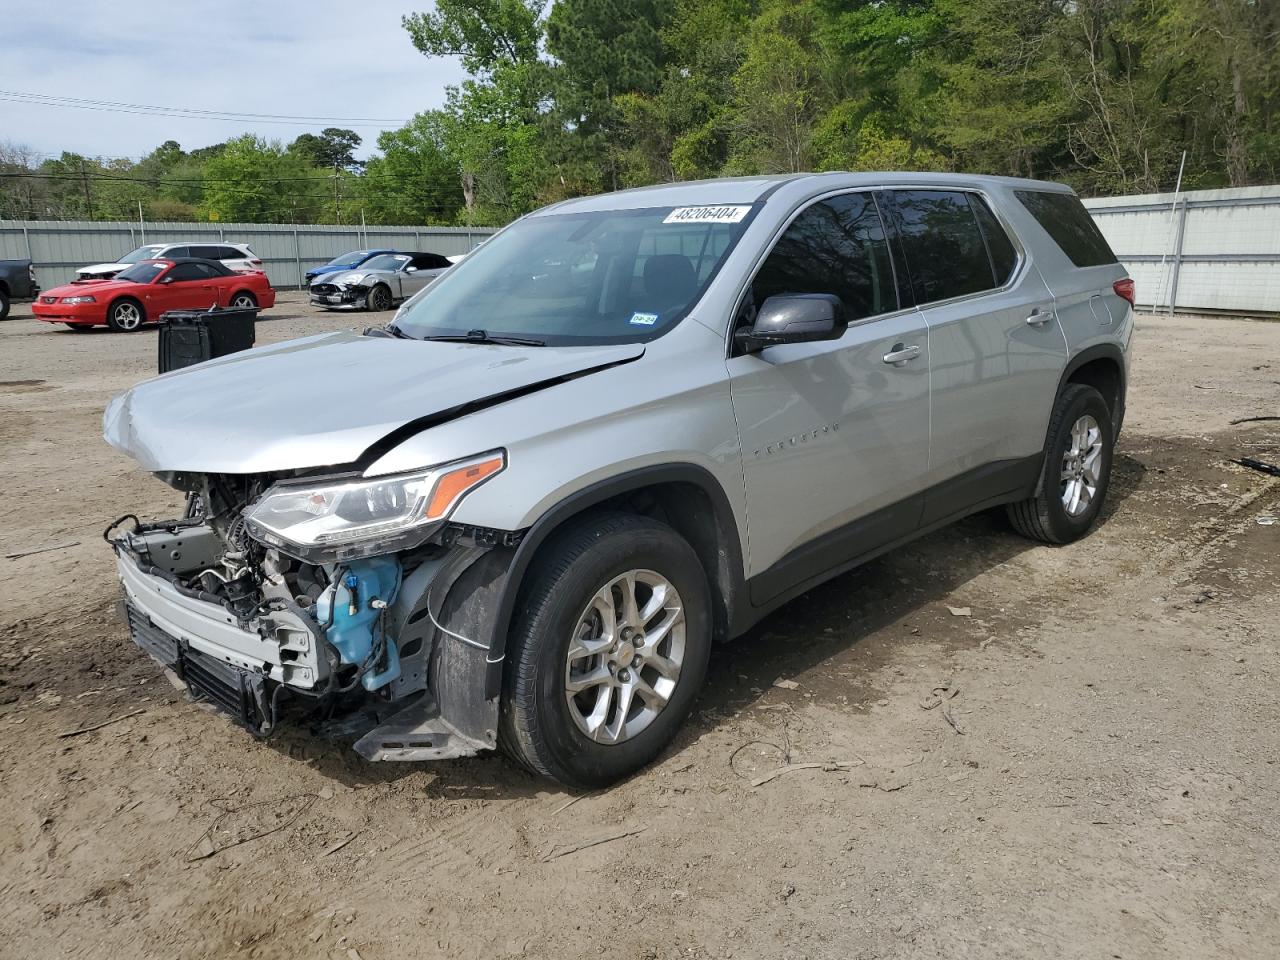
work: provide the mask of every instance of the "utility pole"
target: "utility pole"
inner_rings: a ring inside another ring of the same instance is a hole
[[[94,218],[89,180],[83,159],[80,160],[80,171],[82,175],[83,188],[85,196],[87,219],[92,221]]]
[[[334,168],[334,183],[336,219],[338,224],[342,223],[341,206],[341,198],[339,168],[335,161]]]

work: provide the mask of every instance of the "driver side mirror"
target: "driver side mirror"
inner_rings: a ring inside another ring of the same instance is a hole
[[[414,266],[410,265],[405,268],[405,272],[410,274],[418,272],[418,268]]]
[[[162,284],[170,284],[175,282],[175,278],[171,276],[164,276],[159,282]]]
[[[760,307],[751,326],[737,331],[734,338],[742,348],[749,351],[780,344],[813,342],[839,339],[847,327],[847,320],[843,303],[838,296],[830,294],[788,294],[769,297]]]

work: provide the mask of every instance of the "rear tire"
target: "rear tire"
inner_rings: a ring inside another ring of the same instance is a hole
[[[0,322],[8,317],[10,310],[11,301],[7,293],[0,289]]]
[[[1008,515],[1015,530],[1028,538],[1054,544],[1065,544],[1084,536],[1094,525],[1103,505],[1108,488],[1114,448],[1114,427],[1109,408],[1099,391],[1084,384],[1068,384],[1057,398],[1050,420],[1043,464],[1036,495],[1007,507]]]
[[[229,308],[257,308],[258,302],[254,294],[248,291],[240,291],[233,296],[229,304]]]
[[[499,747],[528,769],[574,788],[589,789],[612,784],[651,762],[670,743],[689,712],[704,679],[711,645],[710,590],[694,549],[669,526],[648,518],[624,514],[593,515],[554,537],[538,555],[538,571],[524,593],[510,634],[499,727]]]
[[[107,324],[112,331],[119,332],[133,332],[140,328],[146,319],[142,305],[138,301],[131,299],[121,299],[112,304],[109,308],[107,316]]]

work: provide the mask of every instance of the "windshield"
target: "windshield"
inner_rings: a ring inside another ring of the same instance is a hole
[[[332,259],[326,266],[345,267],[353,267],[362,263],[370,256],[368,251],[361,250],[346,253]]]
[[[153,258],[163,249],[163,245],[147,245],[138,248],[123,257],[117,262],[121,263],[136,264],[138,261]]]
[[[116,276],[115,280],[128,281],[143,284],[151,283],[168,265],[162,263],[144,262],[135,265],[123,271]]]
[[[561,345],[632,342],[651,339],[671,328],[689,311],[746,227],[754,207],[746,205],[605,211],[535,217],[513,224],[437,279],[419,299],[405,305],[395,322],[396,328],[413,337],[454,336],[481,329],[490,335],[534,338]]]
[[[410,257],[406,255],[383,254],[372,258],[361,265],[361,270],[368,270],[397,271],[410,261]]]

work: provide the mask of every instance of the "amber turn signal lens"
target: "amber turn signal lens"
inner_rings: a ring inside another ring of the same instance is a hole
[[[454,504],[467,492],[489,477],[501,471],[505,465],[505,458],[501,453],[483,461],[471,463],[442,475],[435,488],[426,512],[426,518],[432,520],[438,519],[447,515]]]

